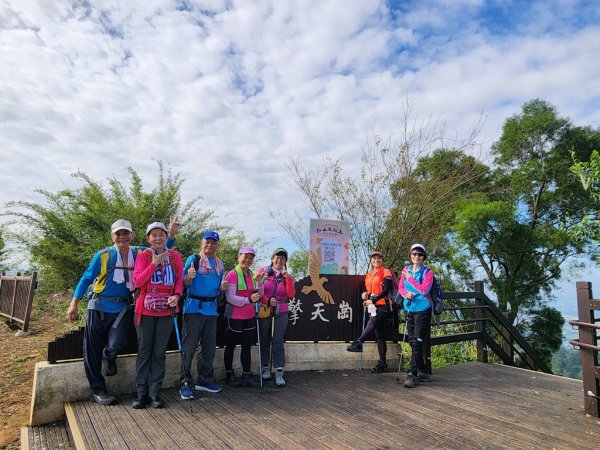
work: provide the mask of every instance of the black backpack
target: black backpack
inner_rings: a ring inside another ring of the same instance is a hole
[[[440,284],[438,280],[434,275],[433,281],[430,292],[430,296],[432,301],[432,310],[435,315],[440,315],[445,311],[445,307],[443,303],[443,293]]]

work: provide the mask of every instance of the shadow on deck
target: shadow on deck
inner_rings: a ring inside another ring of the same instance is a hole
[[[102,407],[92,402],[79,402],[67,405],[67,425],[73,447],[94,449],[121,448],[182,448],[420,448],[535,448],[600,449],[600,423],[583,412],[581,381],[505,366],[472,362],[436,370],[431,383],[423,383],[413,390],[396,383],[396,373],[375,375],[366,370],[361,373],[356,371],[292,372],[286,374],[288,385],[281,390],[268,383],[263,390],[224,388],[220,394],[201,394],[192,403],[193,413],[174,388],[162,393],[167,407],[161,410],[133,410],[130,406],[132,398],[124,397],[117,406]],[[36,426],[28,433],[35,436]],[[30,440],[30,448],[36,448]]]

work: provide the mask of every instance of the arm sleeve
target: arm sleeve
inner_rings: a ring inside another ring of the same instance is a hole
[[[98,275],[100,271],[101,261],[101,257],[100,252],[95,254],[88,267],[80,279],[74,292],[73,297],[78,299],[78,301],[82,299],[90,284],[95,280]]]
[[[175,237],[167,237],[167,240],[165,246],[167,249],[171,249],[174,245],[176,240]]]
[[[226,294],[227,302],[235,306],[242,306],[250,304],[249,298],[244,297],[236,295],[237,289],[237,274],[233,271],[228,273],[226,277],[225,277],[228,282],[227,296]]]
[[[175,251],[171,251],[170,254],[173,258],[174,267],[175,271],[175,294],[180,296],[183,292],[183,263],[181,255]]]
[[[138,255],[136,259],[134,267],[133,282],[135,287],[139,288],[146,284],[151,278],[157,268],[152,262],[148,260],[148,253],[145,251]]]
[[[289,300],[295,297],[296,293],[294,280],[291,275],[288,274],[285,281],[286,290],[286,294]]]
[[[421,284],[417,282],[413,276],[408,279],[409,284],[417,290],[420,294],[427,295],[431,288],[433,282],[434,274],[431,269],[427,269],[423,276],[423,280]]]
[[[399,280],[398,291],[402,297],[407,298],[408,294],[408,291],[405,286],[406,278],[406,268],[402,270],[401,275]]]
[[[391,277],[389,278],[385,277],[383,282],[383,286],[382,291],[371,301],[376,301],[383,298],[387,297],[387,296],[392,290],[392,281]]]

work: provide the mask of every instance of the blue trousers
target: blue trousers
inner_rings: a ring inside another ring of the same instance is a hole
[[[114,360],[121,349],[125,347],[127,343],[127,332],[131,322],[131,314],[129,310],[120,321],[117,327],[113,329],[113,325],[118,316],[118,313],[102,313],[96,310],[87,310],[86,319],[86,324],[84,332],[83,353],[85,373],[91,389],[94,391],[106,389],[105,380],[101,373],[102,365],[102,359]]]

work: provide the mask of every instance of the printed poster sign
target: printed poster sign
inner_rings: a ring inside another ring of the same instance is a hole
[[[350,230],[349,223],[345,221],[310,219],[309,265],[309,273],[314,272],[318,266],[319,268],[318,274],[348,274],[349,270],[349,256]]]

